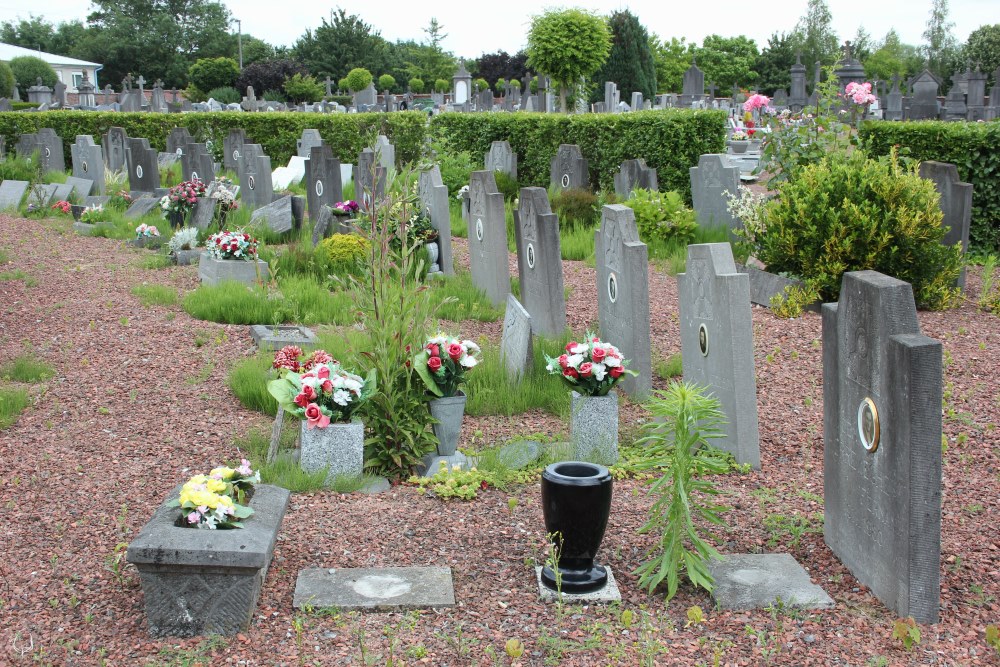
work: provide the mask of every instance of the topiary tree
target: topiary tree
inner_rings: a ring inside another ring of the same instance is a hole
[[[473,84],[479,89],[477,90],[483,91],[489,88],[489,84],[486,80],[481,78],[476,78],[478,79],[474,79]]]
[[[45,86],[53,87],[59,79],[54,69],[42,59],[32,56],[20,56],[10,59],[9,65],[20,92],[21,100],[27,100],[27,94],[28,88],[35,86],[39,77]]]
[[[414,77],[409,80],[408,85],[411,92],[419,94],[424,92],[425,83],[422,79]]]
[[[649,34],[638,18],[627,10],[613,12],[608,22],[612,32],[612,44],[609,57],[595,77],[595,81],[600,84],[608,80],[617,84],[624,100],[630,100],[632,92],[641,92],[645,99],[652,99],[657,91],[656,66],[650,46]],[[604,93],[603,86],[597,85],[591,97],[591,101],[595,102],[603,99]]]
[[[496,80],[494,89],[499,92],[503,90],[507,84],[506,78],[501,77]]]
[[[346,76],[343,78],[339,79],[337,84],[340,91],[345,91],[349,90]]]
[[[373,79],[371,72],[363,68],[353,68],[345,78],[349,90],[353,92],[358,92],[364,90],[372,83]]]
[[[199,59],[188,68],[188,79],[199,91],[210,91],[217,88],[228,87],[233,87],[240,74],[239,64],[231,58],[220,57]]]
[[[0,97],[5,97],[9,98],[13,96],[13,91],[15,84],[15,77],[9,65],[5,62],[0,61]]]
[[[440,93],[444,93],[450,90],[451,83],[445,79],[436,79],[434,83],[434,90]]]
[[[567,111],[566,100],[570,87],[578,84],[581,78],[593,75],[607,60],[611,47],[611,32],[605,18],[579,8],[563,10],[551,10],[533,18],[528,37],[528,66],[552,77],[559,86],[560,106],[563,112]]]
[[[379,89],[384,91],[389,90],[395,87],[396,83],[395,79],[392,75],[388,74],[384,74],[379,77],[378,82]]]
[[[320,100],[323,98],[325,91],[324,86],[318,82],[311,76],[305,76],[297,73],[285,81],[283,89],[291,101],[298,103]]]

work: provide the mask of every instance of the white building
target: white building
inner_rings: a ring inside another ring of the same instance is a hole
[[[82,81],[84,72],[86,71],[90,82],[98,88],[97,72],[103,68],[102,64],[94,63],[4,43],[0,43],[0,61],[9,62],[12,58],[24,56],[31,56],[39,58],[53,67],[59,80],[66,84],[68,93],[76,93],[78,84]]]

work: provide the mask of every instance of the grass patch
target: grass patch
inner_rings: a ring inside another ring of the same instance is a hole
[[[143,256],[138,263],[139,267],[148,270],[157,270],[172,267],[173,263],[170,257],[164,254],[152,254]]]
[[[23,389],[11,388],[0,388],[0,429],[4,429],[14,424],[20,414],[30,403],[30,399],[27,391]]]
[[[39,282],[33,277],[18,269],[13,271],[0,273],[0,282],[16,281],[19,280],[23,281],[26,287],[35,287]],[[0,263],[4,263],[1,260]]]
[[[239,324],[279,324],[289,322],[306,325],[321,323],[348,324],[355,321],[355,306],[348,292],[332,292],[318,282],[314,277],[298,275],[279,280],[279,289],[275,290],[229,281],[213,286],[203,285],[185,296],[183,305],[186,312],[198,319],[222,323]]]
[[[653,371],[657,377],[666,380],[682,377],[683,373],[682,366],[682,358],[680,353],[675,353],[666,359],[660,358],[654,362]]]
[[[685,271],[688,243],[676,240],[668,241],[654,240],[647,243],[649,260],[659,260],[662,264],[663,269],[669,275],[674,276]],[[698,226],[695,231],[695,235],[689,244],[719,243],[731,241],[729,229],[723,226]]]
[[[166,306],[170,306],[175,305],[178,301],[178,297],[176,289],[172,286],[151,284],[153,285],[136,285],[131,290],[133,295],[137,296],[144,307],[149,307],[153,305]]]
[[[594,246],[594,230],[590,228],[574,226],[560,230],[560,247],[562,259],[576,261],[584,261],[593,259],[595,251]]]
[[[455,322],[466,320],[474,320],[486,322],[495,321],[501,318],[504,313],[501,308],[494,306],[483,290],[474,284],[470,273],[460,272],[451,277],[441,279],[433,289],[434,298],[440,303],[449,297],[454,298],[453,302],[443,304],[436,313],[439,318]]]
[[[28,355],[20,355],[0,366],[0,378],[9,381],[27,383],[35,382],[53,377],[55,373],[52,367]]]
[[[6,250],[2,248],[0,248],[0,264],[4,264],[8,262],[9,260],[9,256]]]
[[[266,385],[269,380],[273,379],[269,371],[273,360],[273,354],[269,352],[259,352],[256,356],[241,360],[235,364],[229,373],[227,383],[230,389],[244,407],[272,416],[276,415],[277,409],[277,401],[268,393]]]
[[[452,197],[449,202],[450,223],[452,236],[466,238],[468,234],[468,226],[466,222],[462,217],[462,206],[461,202]]]

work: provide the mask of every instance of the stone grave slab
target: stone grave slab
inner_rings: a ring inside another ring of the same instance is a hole
[[[276,351],[287,345],[295,345],[304,349],[317,347],[318,343],[318,338],[312,330],[304,326],[288,325],[273,326],[269,325],[251,325],[250,330],[252,339],[260,350]]]
[[[287,166],[274,171],[272,175],[272,180],[273,188],[278,191],[287,189],[290,185],[300,183],[305,175],[305,166],[307,159],[300,156],[292,156]]]
[[[243,145],[247,143],[253,143],[248,139],[245,131],[241,128],[236,128],[230,130],[224,140],[224,144],[223,165],[226,170],[237,172],[239,168]]]
[[[345,610],[356,609],[366,611],[391,611],[453,607],[455,603],[451,569],[443,567],[385,567],[381,568],[352,568],[344,569],[322,568],[310,568],[302,570],[297,578],[292,607],[300,609],[308,605],[314,608],[336,607]]]
[[[158,209],[160,204],[158,199],[154,197],[141,197],[134,200],[123,216],[127,219],[136,219],[154,212]]]
[[[68,201],[74,190],[74,185],[69,183],[60,183],[55,185],[55,190],[54,190],[50,201],[54,202],[61,201]]]
[[[503,446],[498,453],[498,458],[506,466],[515,470],[523,469],[537,461],[542,452],[541,444],[537,441],[526,440],[511,442]]]
[[[624,376],[618,386],[633,397],[644,397],[650,392],[652,385],[648,274],[648,251],[646,245],[640,241],[632,209],[622,205],[605,205],[603,209],[600,229],[595,232],[595,252],[597,271],[598,310],[602,340],[617,346],[630,363],[628,368],[639,373],[638,377]]]
[[[181,157],[183,180],[188,181],[197,179],[207,184],[214,180],[215,172],[213,157],[206,144],[192,142],[185,145]]]
[[[517,177],[517,155],[513,150],[508,141],[494,141],[485,157],[484,161],[486,170],[505,173],[511,178],[516,181]]]
[[[933,182],[940,196],[940,207],[944,216],[942,224],[948,229],[942,241],[944,245],[952,246],[960,243],[963,254],[968,251],[972,207],[973,185],[960,181],[955,164],[932,161],[924,161],[919,164],[919,175]],[[964,287],[966,270],[963,265],[958,281],[958,287]]]
[[[936,623],[939,617],[941,544],[942,430],[942,343],[921,335],[911,285],[871,270],[844,273],[839,302],[822,305],[824,417],[824,449],[825,541],[847,568],[899,617],[911,616],[920,623]]]
[[[217,200],[209,197],[199,197],[191,214],[190,225],[202,229],[206,229],[211,225],[214,220],[217,203]]]
[[[264,154],[262,147],[258,144],[243,144],[239,172],[241,198],[243,203],[252,208],[256,208],[270,204],[274,199],[274,193],[271,178],[271,171],[270,157]]]
[[[514,214],[517,257],[521,294],[525,310],[530,313],[532,332],[537,335],[553,337],[562,335],[567,325],[558,217],[551,210],[546,189],[537,187],[521,188],[519,196],[519,207]]]
[[[561,602],[568,604],[610,603],[622,601],[621,594],[611,568],[608,564],[604,564],[607,574],[607,583],[600,589],[587,593],[572,593],[562,592],[561,597]],[[540,598],[546,602],[556,602],[560,600],[559,593],[550,589],[542,583],[541,574],[543,566],[535,566],[535,572]]]
[[[742,554],[726,555],[720,560],[713,560],[708,563],[708,569],[716,581],[712,596],[721,609],[742,610],[763,609],[776,603],[779,599],[784,606],[802,609],[832,609],[836,604],[821,587],[812,583],[807,572],[790,554],[784,553],[768,554]]]
[[[8,179],[0,183],[0,210],[9,210],[18,208],[30,184],[28,181],[21,181]]]
[[[370,206],[372,198],[380,199],[384,194],[387,170],[376,163],[376,155],[372,149],[366,148],[358,155],[358,168],[354,171],[355,199],[366,209]]]
[[[129,138],[123,127],[111,127],[103,137],[102,142],[103,153],[108,170],[119,171],[127,168],[127,160],[126,156]]]
[[[174,127],[169,131],[166,141],[166,152],[174,154],[177,159],[182,159],[188,145],[196,142],[187,127]]]
[[[508,375],[511,379],[519,379],[524,375],[530,372],[534,362],[532,339],[532,317],[521,305],[513,294],[508,294],[504,322],[501,339],[501,356]]]
[[[39,161],[40,166],[43,174],[47,171],[56,171],[60,172],[65,171],[66,167],[62,138],[51,128],[40,128],[36,135],[37,148],[40,154]]]
[[[691,244],[687,248],[686,272],[678,274],[679,314],[684,379],[706,387],[719,401],[727,422],[723,427],[724,437],[712,441],[714,445],[733,454],[739,464],[749,463],[755,469],[760,469],[759,436],[749,278],[746,273],[738,273],[729,243]]]
[[[111,198],[109,195],[91,195],[83,199],[83,204],[88,207],[107,206]]]
[[[157,158],[158,154],[156,150],[150,147],[148,139],[144,138],[129,138],[128,143],[129,147],[126,155],[126,159],[128,164],[130,189],[134,191],[147,192],[154,192],[160,185],[159,167]]]
[[[58,186],[57,184],[38,184],[31,188],[28,194],[27,204],[44,207],[49,206],[54,200],[55,193]]]
[[[573,188],[589,189],[589,169],[587,160],[583,158],[580,148],[574,144],[561,144],[558,149],[550,164],[550,183],[561,190]]]
[[[310,213],[311,218],[314,220],[312,236],[313,247],[316,247],[324,239],[334,233],[333,225],[334,221],[332,212],[330,208],[324,206],[320,210],[317,216],[313,217]]]
[[[266,223],[271,230],[278,233],[286,232],[292,230],[294,226],[292,207],[292,196],[286,195],[267,205],[256,209],[251,216],[251,224],[262,221]]]
[[[728,200],[724,193],[739,194],[740,172],[739,167],[733,166],[724,154],[705,154],[699,157],[698,166],[689,168],[693,206],[697,214],[697,224],[707,226],[725,226],[731,229],[737,228],[740,222],[728,211],[727,204]]]
[[[443,183],[439,167],[436,163],[432,168],[421,172],[418,179],[418,193],[424,213],[430,220],[433,227],[438,233],[438,242],[439,254],[438,263],[443,273],[448,274],[454,274],[451,238],[451,230],[448,189]]]
[[[372,148],[377,153],[379,165],[387,170],[395,168],[396,161],[395,156],[395,147],[386,136],[379,134]]]
[[[622,200],[627,200],[635,189],[644,189],[654,191],[658,190],[658,181],[656,169],[648,167],[643,158],[622,161],[619,171],[614,177],[614,186],[616,195]]]
[[[81,199],[91,195],[94,189],[95,182],[92,180],[84,178],[79,178],[72,176],[68,176],[65,182],[76,196]]]
[[[510,276],[508,258],[504,198],[497,188],[492,170],[472,172],[469,193],[470,197],[469,244],[470,265],[473,282],[484,291],[495,305],[504,303],[510,290]]]
[[[312,147],[304,164],[309,216],[314,222],[318,220],[322,208],[342,201],[342,187],[340,162],[334,155],[331,147],[326,144]]]
[[[95,144],[93,138],[89,135],[77,135],[75,142],[71,145],[72,175],[77,178],[91,180],[93,189],[84,195],[93,193],[101,195],[105,194],[105,166],[102,147]]]
[[[300,138],[296,140],[297,148],[297,156],[306,159],[310,158],[312,148],[324,145],[318,129],[304,129]]]

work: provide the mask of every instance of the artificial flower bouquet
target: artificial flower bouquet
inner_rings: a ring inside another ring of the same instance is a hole
[[[103,206],[99,205],[94,206],[88,206],[80,213],[80,222],[88,224],[94,224],[107,220]]]
[[[61,200],[53,204],[50,208],[56,212],[68,215],[72,213],[72,208],[70,202],[65,200]]]
[[[143,223],[135,228],[136,238],[140,239],[160,236],[158,229],[154,226]]]
[[[547,369],[550,374],[559,374],[570,388],[580,394],[592,396],[604,396],[612,389],[623,375],[638,376],[637,372],[626,368],[628,361],[624,359],[619,349],[612,345],[587,332],[586,342],[580,343],[573,341],[566,345],[564,354],[554,359],[546,356],[547,362]]]
[[[184,484],[178,498],[170,501],[167,506],[181,508],[181,514],[176,525],[201,529],[231,529],[242,528],[242,520],[253,515],[253,509],[245,505],[249,492],[260,479],[259,472],[252,471],[249,461],[243,459],[239,468],[221,467],[214,468],[209,475],[195,475]]]
[[[128,191],[124,190],[120,190],[111,196],[108,206],[117,210],[126,210],[133,203],[133,199]]]
[[[744,130],[737,129],[730,135],[730,140],[735,141],[746,141],[749,139],[749,135]]]
[[[276,353],[274,367],[278,369],[280,377],[268,383],[268,391],[276,399],[286,412],[306,421],[307,428],[325,428],[333,422],[349,422],[354,411],[375,392],[376,378],[374,368],[365,379],[343,369],[326,351],[318,350],[304,362],[300,362],[301,350],[294,346],[289,346]]]
[[[465,383],[467,373],[479,363],[478,356],[481,352],[480,346],[470,340],[462,340],[440,333],[428,340],[414,360],[414,366],[429,391],[438,397],[451,397],[456,395],[461,384]]]
[[[221,231],[209,237],[206,243],[207,249],[211,257],[223,260],[242,260],[251,261],[257,259],[258,245],[258,240],[241,230],[235,231]]]
[[[197,239],[199,230],[194,227],[183,227],[175,232],[167,244],[172,254],[182,250],[194,250],[197,246]]]
[[[229,178],[223,177],[217,177],[214,183],[214,186],[209,196],[217,201],[219,205],[221,213],[226,214],[231,211],[238,209],[239,205],[237,199],[237,187]]]
[[[353,215],[360,210],[360,206],[355,200],[348,200],[335,203],[331,208],[332,212],[336,215],[343,216],[348,216]]]
[[[198,197],[204,196],[206,191],[206,184],[197,178],[190,181],[185,181],[171,188],[160,200],[160,204],[165,216],[171,213],[175,213],[184,216],[194,208]]]

